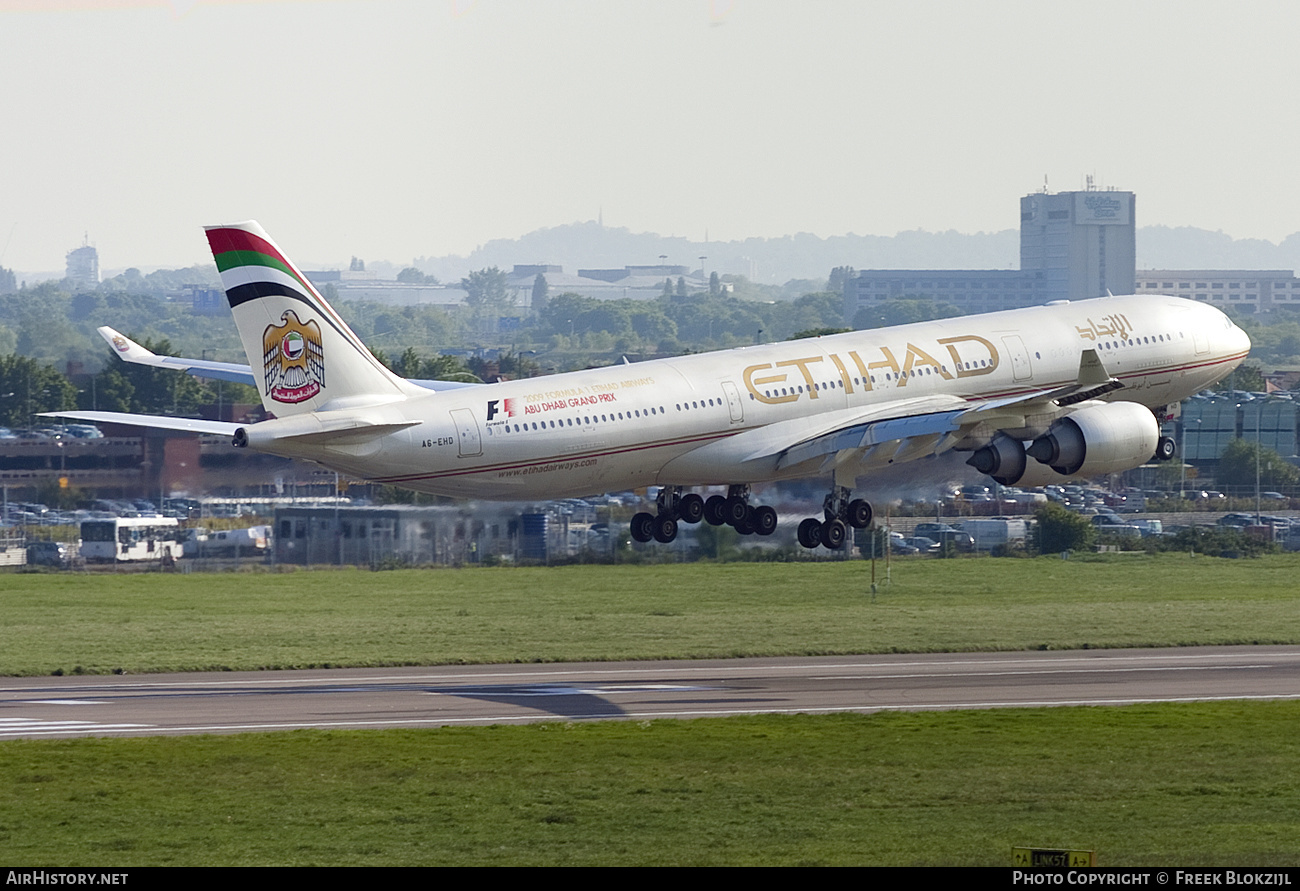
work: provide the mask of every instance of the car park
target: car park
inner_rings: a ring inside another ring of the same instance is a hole
[[[48,541],[30,542],[27,547],[27,563],[31,565],[46,566],[65,568],[70,565],[72,558],[72,551],[68,546],[60,542]]]

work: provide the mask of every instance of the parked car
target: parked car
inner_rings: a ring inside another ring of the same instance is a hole
[[[968,552],[974,550],[974,540],[972,536],[950,525],[941,523],[922,523],[915,526],[914,535],[927,538],[942,544],[951,544],[959,550]]]
[[[60,542],[48,541],[37,541],[27,545],[27,561],[29,565],[48,566],[65,568],[71,564],[72,554],[68,546]]]

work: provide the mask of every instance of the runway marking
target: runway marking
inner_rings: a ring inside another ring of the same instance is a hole
[[[850,675],[809,675],[808,680],[826,681],[831,680],[891,679],[939,678],[948,676],[973,678],[978,677],[1026,676],[1071,673],[1081,673],[1079,669],[1063,668],[986,672],[950,672]],[[1155,672],[1255,670],[1271,668],[1271,665],[1260,665],[1198,666],[1136,667],[1126,668],[1103,668],[1095,667],[1087,670],[1085,674]]]
[[[29,702],[36,704],[59,705],[99,705],[106,704],[102,701],[92,700],[51,699],[49,700],[29,700]]]
[[[16,717],[0,718],[0,738],[20,735],[25,737],[74,733],[118,733],[151,729],[151,725],[126,723],[104,724],[88,721],[65,721]]]

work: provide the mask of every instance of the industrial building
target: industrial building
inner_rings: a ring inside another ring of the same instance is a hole
[[[1136,291],[1135,196],[1133,192],[1091,190],[1054,193],[1044,191],[1022,197],[1020,204],[1020,270],[863,270],[845,284],[845,319],[852,325],[862,311],[889,300],[920,298],[954,306],[960,313],[982,313],[1042,304],[1054,300],[1075,300]]]
[[[1150,293],[1167,294],[1210,303],[1220,308],[1250,314],[1273,312],[1277,309],[1293,308],[1300,309],[1300,281],[1292,270],[1143,270],[1138,273],[1135,293]]]

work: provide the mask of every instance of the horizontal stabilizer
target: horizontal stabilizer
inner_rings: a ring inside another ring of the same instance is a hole
[[[233,435],[242,425],[233,423],[210,420],[99,411],[42,412],[41,417],[55,417],[99,423],[118,424],[217,435]]]

